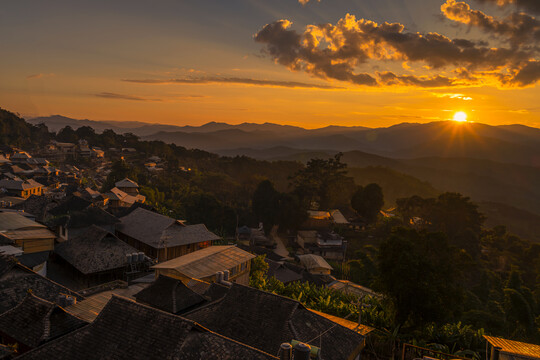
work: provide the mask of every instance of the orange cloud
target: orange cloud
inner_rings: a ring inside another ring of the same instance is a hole
[[[335,24],[308,25],[302,33],[291,29],[292,23],[288,20],[279,20],[264,26],[254,37],[255,41],[264,45],[263,51],[275,61],[293,71],[303,71],[316,77],[343,81],[358,85],[383,86],[441,87],[477,85],[520,86],[532,85],[540,79],[537,68],[537,47],[527,45],[518,35],[537,28],[535,19],[524,14],[515,14],[504,21],[499,21],[480,12],[475,12],[465,3],[449,0],[442,7],[443,13],[457,21],[482,26],[509,38],[512,48],[490,46],[485,42],[477,42],[464,39],[452,39],[434,32],[422,34],[405,31],[404,25],[397,23],[378,23],[364,19],[357,20],[354,15],[348,14]],[[376,61],[418,63],[425,66],[424,74],[396,74],[390,71],[371,73],[358,70]],[[531,36],[535,38],[540,36],[533,31]]]

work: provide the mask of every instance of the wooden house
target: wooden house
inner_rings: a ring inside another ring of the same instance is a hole
[[[54,249],[54,243],[56,235],[45,226],[29,219],[17,212],[0,212],[0,237],[14,245],[21,248],[26,253],[33,253],[37,252],[50,251]]]
[[[306,254],[304,255],[297,255],[300,262],[311,274],[322,275],[324,274],[329,275],[333,269],[322,257],[317,255],[311,254]]]
[[[116,233],[118,237],[127,243],[150,257],[159,261],[166,261],[212,245],[212,242],[221,238],[208,230],[204,224],[186,225],[182,222],[160,214],[138,207],[125,216],[120,218],[120,222],[116,228]]]
[[[133,263],[142,263],[146,260],[144,258],[133,260],[126,257],[137,253],[137,250],[119,239],[113,234],[93,224],[77,237],[71,239],[56,245],[54,252],[62,261],[70,271],[72,278],[85,287],[91,287],[103,283],[119,279],[125,280],[128,271],[132,271],[130,265]],[[140,271],[144,269],[133,269]]]
[[[250,261],[256,256],[233,245],[226,246],[213,246],[202,249],[153,266],[155,270],[156,276],[164,275],[182,280],[183,282],[187,282],[191,279],[197,279],[209,282],[216,282],[216,272],[229,270],[229,277],[228,281],[241,283],[247,285],[249,281]]]
[[[0,187],[6,190],[10,195],[21,197],[26,199],[32,195],[42,196],[43,191],[43,185],[32,179],[24,180],[11,180],[5,179],[0,181]]]

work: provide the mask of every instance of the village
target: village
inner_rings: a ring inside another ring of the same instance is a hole
[[[353,317],[343,318],[305,307],[300,301],[250,287],[250,276],[256,263],[264,263],[266,279],[274,278],[284,284],[307,283],[352,296],[361,312],[366,299],[384,296],[361,284],[339,278],[332,265],[345,260],[348,242],[336,229],[360,232],[366,224],[351,208],[312,210],[297,232],[280,233],[276,226],[266,233],[262,222],[257,228],[237,223],[235,236],[223,237],[209,230],[205,223],[192,223],[159,213],[146,199],[136,182],[129,178],[119,179],[109,191],[100,192],[114,161],[142,162],[150,177],[163,171],[166,162],[156,155],[140,154],[133,148],[97,148],[81,140],[77,143],[52,142],[34,153],[5,145],[0,152],[0,359],[115,358],[146,359],[315,359],[377,359],[377,349],[368,345],[378,330]],[[527,344],[485,335],[486,343],[495,359],[537,359],[529,356],[540,349],[529,344],[529,355],[523,352]],[[455,356],[403,343],[401,359],[460,358]],[[393,217],[392,209],[387,209],[380,216]],[[191,168],[179,165],[182,171],[189,172]]]

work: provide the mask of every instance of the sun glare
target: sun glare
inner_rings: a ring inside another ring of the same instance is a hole
[[[459,122],[466,122],[467,120],[467,114],[465,112],[459,111],[460,112],[456,112],[453,117],[453,120]]]

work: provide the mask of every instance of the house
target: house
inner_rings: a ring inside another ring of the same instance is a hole
[[[21,248],[26,253],[32,253],[53,250],[54,246],[55,234],[52,232],[45,226],[29,219],[22,215],[16,212],[0,212],[0,238],[3,238],[12,244]]]
[[[134,181],[129,179],[130,178],[124,178],[124,179],[115,183],[115,187],[124,192],[130,195],[135,196],[139,194],[139,188],[138,184]]]
[[[329,211],[332,221],[337,225],[349,225],[349,222],[342,212],[338,209],[334,209]]]
[[[332,224],[331,214],[327,211],[312,210],[308,210],[308,218],[301,226],[301,228],[306,229],[320,229],[329,228]]]
[[[335,280],[335,281],[327,285],[327,287],[333,290],[338,291],[349,294],[359,297],[368,296],[376,298],[382,298],[382,295],[368,288],[347,280]]]
[[[52,199],[47,196],[32,195],[21,202],[12,205],[11,208],[27,213],[34,215],[36,220],[42,222],[44,221],[48,211],[58,205],[58,203]]]
[[[123,280],[127,279],[128,272],[140,272],[148,268],[143,263],[147,260],[142,255],[140,259],[136,249],[123,242],[111,233],[95,225],[91,225],[85,231],[74,238],[56,245],[54,251],[55,253],[67,267],[72,278],[86,287],[90,287],[107,282],[119,279]],[[133,261],[132,254],[137,254],[135,261]]]
[[[131,195],[115,187],[108,192],[104,194],[108,201],[108,205],[109,209],[113,210],[113,211],[129,207],[136,203],[144,203],[146,199],[145,196],[139,194],[135,195]]]
[[[28,153],[23,151],[19,151],[10,156],[10,159],[9,159],[11,163],[26,163],[29,159],[33,158]]]
[[[57,228],[58,240],[60,242],[83,235],[87,232],[90,227],[97,226],[109,232],[114,233],[115,231],[115,225],[121,221],[119,219],[98,207],[89,206],[85,210],[68,212],[68,214],[57,216],[47,221],[47,225],[52,228]]]
[[[4,188],[8,193],[14,196],[18,196],[26,199],[27,198],[32,195],[42,196],[43,190],[43,185],[32,179],[24,180],[12,180],[4,179],[0,181],[0,188]]]
[[[321,230],[317,231],[313,230],[309,230],[305,231],[298,231],[297,236],[297,244],[303,249],[304,253],[315,254],[331,260],[337,260],[341,261],[345,258],[347,243],[343,237],[333,231],[325,230]]]
[[[307,270],[312,274],[324,274],[329,275],[333,269],[321,256],[310,254],[303,255],[297,255],[300,262],[305,268]]]
[[[281,282],[285,284],[297,281],[302,281],[303,277],[301,271],[297,272],[285,265],[285,262],[281,261],[280,262],[265,258],[265,261],[268,265],[268,269],[266,275],[269,278],[274,277]]]
[[[135,295],[134,296],[137,302],[151,306],[161,310],[175,314],[179,314],[192,309],[196,306],[206,302],[205,297],[191,289],[180,280],[163,275],[159,275],[155,282]]]
[[[49,279],[38,274],[19,263],[17,259],[11,256],[0,255],[0,314],[11,309],[21,302],[26,296],[30,289],[33,295],[45,300],[56,303],[64,307],[67,296],[77,301],[84,299],[83,296]]]
[[[294,340],[310,344],[315,351],[319,350],[325,360],[357,359],[365,345],[365,337],[373,329],[353,323],[356,331],[335,321],[325,314],[309,310],[298,301],[238,284],[233,284],[223,298],[184,314],[185,317],[198,323],[210,330],[271,354],[278,354],[282,343],[290,343]]]
[[[29,291],[23,300],[16,306],[0,315],[0,337],[4,344],[17,344],[17,353],[22,354],[47,342],[71,332],[83,326],[87,325],[87,322],[71,314],[55,303],[40,298]]]
[[[218,236],[208,230],[204,224],[186,225],[182,222],[171,218],[145,209],[141,207],[137,207],[127,215],[120,218],[120,222],[117,226],[116,235],[121,239],[150,257],[159,261],[166,261],[212,245],[212,242],[220,239]]]
[[[249,359],[256,360],[277,359],[277,357],[211,331],[190,320],[152,308],[118,296],[113,296],[97,318],[90,324],[62,337],[47,343],[20,356],[19,360],[78,359],[128,359],[132,360],[163,359],[177,359],[194,360],[203,359],[226,360],[242,360]]]
[[[491,359],[508,360],[533,360],[540,359],[540,345],[527,343],[490,336],[484,335],[484,337],[489,345],[489,352],[491,355]]]
[[[211,246],[176,258],[153,266],[156,272],[156,276],[164,275],[179,279],[186,282],[192,279],[198,279],[209,282],[216,282],[216,272],[229,270],[229,281],[247,285],[249,281],[250,261],[256,256],[233,245],[225,246]]]

